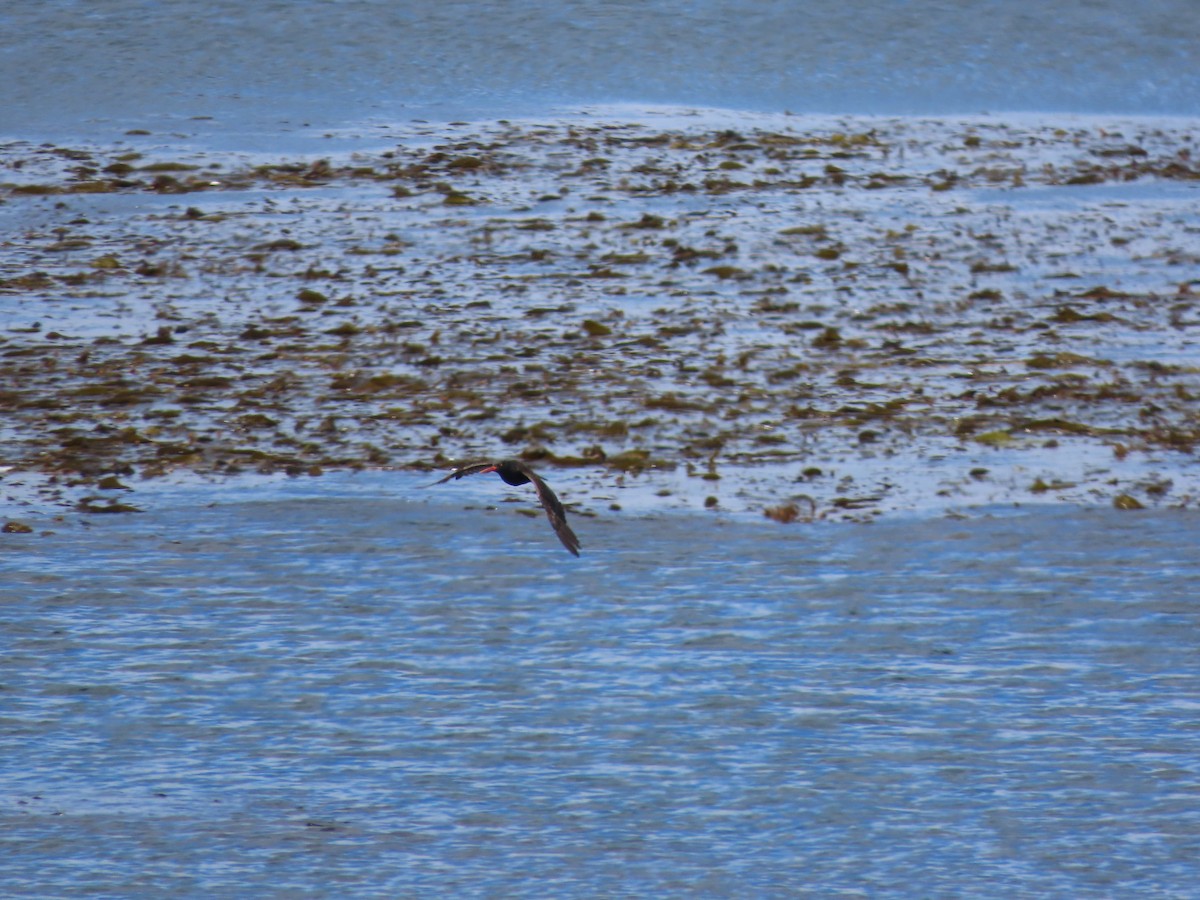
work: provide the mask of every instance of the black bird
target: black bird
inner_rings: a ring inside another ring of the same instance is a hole
[[[434,484],[440,484],[474,474],[497,473],[506,484],[517,486],[533,483],[538,498],[555,532],[566,549],[575,556],[579,556],[580,541],[567,524],[565,510],[558,498],[546,482],[521,461],[509,459],[496,462],[480,462],[459,467]]]

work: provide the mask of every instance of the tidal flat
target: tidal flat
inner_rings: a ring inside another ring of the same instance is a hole
[[[178,477],[311,476],[335,470],[441,470],[465,459],[516,456],[538,466],[577,512],[653,507],[720,510],[778,519],[871,519],[893,512],[1056,501],[1127,509],[1195,506],[1200,495],[1200,352],[1200,166],[1193,119],[1038,116],[931,118],[819,117],[610,107],[550,119],[384,125],[353,137],[358,149],[287,156],[225,152],[139,129],[104,143],[67,146],[18,141],[0,146],[0,462],[14,517],[144,510],[152,485]]]

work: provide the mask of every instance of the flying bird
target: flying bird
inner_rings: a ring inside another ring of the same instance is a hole
[[[546,482],[521,461],[509,459],[496,462],[480,462],[459,467],[434,484],[440,484],[474,474],[497,473],[506,484],[517,486],[533,483],[538,498],[555,532],[566,549],[575,556],[579,556],[580,541],[566,522],[565,509],[556,495]]]

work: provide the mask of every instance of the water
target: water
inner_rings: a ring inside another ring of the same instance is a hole
[[[951,114],[1016,111],[1196,115],[1200,112],[1200,12],[1192,0],[1166,0],[1134,4],[1110,0],[1077,0],[1052,4],[998,0],[966,4],[934,0],[848,4],[831,0],[708,0],[605,3],[551,0],[507,4],[472,0],[437,2],[240,3],[187,0],[107,0],[101,3],[8,4],[0,13],[0,132],[57,139],[82,133],[114,136],[134,126],[200,136],[210,141],[275,150],[356,122],[539,115],[549,107],[621,102],[670,104],[803,113]]]
[[[403,474],[171,487],[130,478],[139,515],[83,515],[61,506],[60,483],[32,496],[5,471],[3,520],[29,523],[33,534],[0,534],[0,895],[7,897],[1115,897],[1195,897],[1200,874],[1200,665],[1196,651],[1200,529],[1182,450],[1154,459],[1154,485],[1172,485],[1171,509],[1115,512],[1110,495],[1134,482],[1102,446],[1103,506],[973,508],[958,494],[946,502],[966,516],[940,516],[920,497],[874,524],[779,525],[748,514],[644,513],[678,503],[649,491],[629,503],[612,475],[601,488],[639,514],[613,512],[592,494],[593,515],[572,518],[585,555],[569,558],[540,516],[516,516],[494,481],[425,493]],[[951,3],[687,2],[198,3],[193,0],[57,2],[0,7],[0,139],[153,146],[162,160],[211,149],[286,154],[392,141],[414,118],[495,120],[611,104],[636,121],[647,103],[765,113],[927,115],[1001,113],[1200,116],[1200,15],[1193,0]],[[0,262],[18,275],[51,263],[21,260],[19,234],[78,230],[84,197],[0,198]],[[1053,239],[1056,247],[1090,235],[1087,201],[1135,199],[1175,234],[1180,260],[1195,255],[1185,187],[1081,187],[1079,220]],[[143,229],[179,199],[98,194],[89,215]],[[8,295],[32,319],[71,305],[58,287]],[[28,175],[37,154],[13,143],[0,182]],[[185,288],[152,282],[135,286],[155,302],[175,300]],[[992,468],[1025,489],[1033,475],[997,456]],[[15,361],[45,338],[4,331]],[[231,277],[213,274],[210,308],[224,310]],[[1190,335],[1181,327],[1171,354],[1185,366]],[[296,227],[340,235],[314,212]],[[367,227],[342,215],[349,247]],[[762,468],[794,492],[794,470]],[[979,191],[978,204],[1004,205],[1008,193]],[[433,126],[430,141],[457,139],[455,126]],[[555,476],[572,503],[583,489]],[[942,495],[930,476],[913,493]],[[1171,291],[1188,274],[1172,261]]]
[[[1197,620],[1194,598],[1200,523],[1195,514],[1031,509],[959,520],[919,518],[862,526],[797,526],[689,516],[577,518],[585,556],[568,558],[542,520],[459,507],[496,499],[490,484],[430,501],[401,477],[394,498],[366,497],[338,478],[264,488],[167,492],[143,515],[57,523],[54,535],[6,536],[0,650],[0,808],[5,822],[0,877],[6,896],[762,896],[1191,896],[1200,841]]]

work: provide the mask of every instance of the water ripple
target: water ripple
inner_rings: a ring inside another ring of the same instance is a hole
[[[6,559],[0,662],[0,796],[11,842],[0,871],[7,895],[318,896],[333,889],[371,895],[542,896],[914,896],[1035,896],[1188,895],[1200,846],[1197,630],[1195,516],[1059,510],[971,520],[798,528],[675,517],[597,522],[585,557],[572,561],[544,539],[471,554],[510,513],[463,513],[452,507],[319,494],[315,497],[219,503],[199,514],[167,510],[30,540],[26,557]]]

